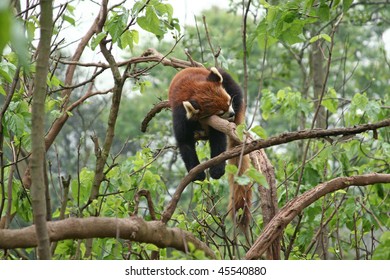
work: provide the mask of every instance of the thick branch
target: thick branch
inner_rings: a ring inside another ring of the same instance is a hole
[[[299,196],[289,201],[270,222],[265,228],[263,232],[246,254],[245,259],[259,259],[272,243],[283,231],[286,226],[305,208],[320,198],[329,193],[352,186],[365,186],[380,183],[390,183],[390,174],[383,174],[371,173],[373,174],[360,175],[349,177],[340,177],[321,184]]]
[[[158,221],[145,222],[142,218],[137,217],[125,218],[121,219],[117,218],[90,217],[88,218],[71,218],[64,220],[53,222],[48,222],[47,226],[51,242],[70,239],[107,238],[119,238],[139,242],[151,243],[161,248],[172,247],[185,252],[188,247],[188,242],[191,242],[198,249],[204,251],[208,257],[215,259],[215,255],[209,247],[197,239],[190,233],[177,228],[167,228],[162,222]],[[0,230],[0,249],[28,248],[37,246],[37,240],[35,232],[35,226],[30,226],[22,229],[4,230]]]

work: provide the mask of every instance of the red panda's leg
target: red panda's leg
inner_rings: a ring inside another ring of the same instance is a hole
[[[188,172],[193,168],[197,166],[200,163],[197,156],[195,146],[195,141],[191,143],[189,142],[178,142],[178,146],[180,151],[180,153],[185,164],[186,168]],[[194,179],[194,181],[197,180],[203,181],[206,177],[204,172],[199,172]]]
[[[182,158],[185,164],[186,168],[188,172],[200,163],[196,152],[194,135],[194,131],[198,128],[195,122],[189,121],[186,118],[186,113],[185,108],[181,106],[173,109],[173,122],[174,132],[178,147]],[[206,176],[204,172],[199,172],[193,180],[204,180]]]
[[[211,158],[217,156],[226,150],[227,143],[226,136],[225,134],[210,127],[209,130],[209,142],[210,146]],[[211,167],[210,170],[210,176],[215,179],[218,179],[224,175],[225,171],[225,162],[223,162],[219,164]]]

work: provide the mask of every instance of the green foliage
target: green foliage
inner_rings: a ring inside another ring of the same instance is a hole
[[[169,30],[175,29],[180,31],[180,27],[176,18],[173,18],[173,9],[172,5],[163,3],[157,0],[153,0],[148,3],[145,9],[144,15],[140,16],[138,14],[137,21],[138,25],[143,29],[153,34],[158,38],[161,39],[165,33]],[[137,8],[138,10],[139,6],[134,7],[136,13],[138,13]]]
[[[11,13],[9,9],[9,1],[2,1],[0,4],[0,26],[2,26],[1,30],[0,31],[0,54],[2,54],[5,47],[10,40],[11,38],[11,24],[12,18]]]
[[[216,7],[203,12],[210,32],[209,39],[198,20],[198,28],[189,25],[182,31],[174,15],[174,7],[167,1],[141,0],[110,8],[102,31],[93,35],[88,45],[95,58],[101,53],[100,43],[107,44],[118,62],[133,55],[139,57],[143,50],[152,47],[171,58],[188,59],[182,49],[187,49],[192,58],[210,67],[214,62],[214,55],[209,48],[208,38],[215,48],[222,47],[218,59],[240,85],[244,86],[243,56],[247,55],[248,90],[247,119],[255,121],[250,129],[244,124],[237,126],[237,134],[242,141],[249,132],[262,139],[284,132],[310,128],[320,99],[314,96],[312,53],[315,48],[320,48],[324,61],[321,69],[327,76],[321,104],[326,116],[326,127],[346,127],[380,121],[389,117],[388,68],[381,38],[390,14],[386,4],[365,5],[362,1],[252,1],[247,26],[247,51],[242,50],[242,1],[231,1],[230,12]],[[135,214],[147,221],[160,218],[180,181],[187,173],[178,153],[173,137],[170,110],[161,112],[152,119],[145,134],[138,129],[145,116],[155,103],[166,99],[170,81],[177,69],[143,63],[120,65],[119,70],[130,78],[124,85],[114,140],[103,171],[104,177],[96,199],[89,201],[95,176],[96,159],[102,151],[110,109],[112,92],[104,93],[113,85],[111,76],[89,79],[98,72],[78,65],[71,85],[66,84],[65,77],[69,70],[70,50],[64,48],[70,41],[62,31],[79,26],[80,17],[75,6],[68,3],[55,24],[50,72],[47,78],[47,94],[44,113],[48,132],[56,120],[66,115],[68,119],[47,154],[47,170],[52,207],[51,219],[94,216],[126,218]],[[283,234],[282,250],[289,259],[389,259],[389,184],[378,184],[364,187],[353,186],[330,194],[316,201],[302,211],[301,217],[288,224]],[[2,119],[4,146],[2,152],[4,163],[2,167],[4,187],[11,181],[12,188],[0,193],[3,209],[12,209],[2,211],[1,216],[14,215],[10,228],[16,228],[32,224],[30,191],[22,180],[30,152],[31,117],[30,108],[35,70],[36,43],[39,35],[39,16],[34,10],[16,19],[12,14],[7,1],[0,1],[0,65],[0,104],[10,92],[13,81],[18,80],[11,101]],[[265,149],[275,169],[278,205],[282,207],[297,196],[332,178],[373,173],[389,173],[389,128],[352,136],[330,137],[325,140],[298,141]],[[253,205],[261,203],[256,185],[269,188],[267,178],[253,167],[238,177],[238,167],[227,163],[225,176],[218,180],[208,177],[205,181],[191,183],[182,194],[168,226],[186,230],[208,245],[220,259],[240,259],[248,249],[244,236],[240,234],[228,215],[228,174],[234,174],[237,183],[254,184]],[[87,240],[66,240],[58,242],[53,255],[54,259],[148,259],[157,250],[161,259],[206,259],[205,254],[190,243],[186,254],[170,248],[160,249],[155,244],[145,244],[110,238]],[[253,207],[251,233],[254,239],[260,235],[265,224],[259,206]],[[196,147],[201,163],[210,158],[209,144],[201,141]],[[176,40],[181,31],[185,37],[172,51],[173,42],[164,38],[169,34]],[[140,190],[147,191],[153,204],[154,217],[145,198],[138,196]],[[71,176],[68,197],[66,201],[63,177]],[[0,251],[0,258],[17,258],[16,253]],[[36,258],[32,249],[20,249],[28,258]],[[74,110],[65,112],[63,108],[78,103]],[[63,93],[73,86],[69,100]],[[340,18],[341,24],[332,32],[334,25]],[[147,39],[146,32],[152,34],[153,39]],[[92,97],[79,101],[90,93]]]
[[[373,259],[378,260],[390,260],[390,253],[388,249],[390,245],[390,233],[389,231],[385,231],[380,238],[380,243],[374,252]]]
[[[262,127],[258,125],[251,128],[251,131],[255,133],[258,136],[263,139],[266,139],[267,138],[267,134],[266,130]]]
[[[294,119],[300,113],[309,114],[311,110],[311,106],[302,96],[300,92],[294,92],[289,88],[284,89],[280,89],[276,94],[264,89],[260,104],[260,108],[262,113],[262,119],[267,120],[271,117],[269,116],[276,114],[279,116],[283,116],[289,119]]]

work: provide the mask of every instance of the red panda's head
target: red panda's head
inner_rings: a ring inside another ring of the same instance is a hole
[[[215,66],[209,70],[202,68],[188,68],[181,71],[175,76],[171,83],[169,90],[169,99],[171,107],[183,106],[186,111],[186,118],[192,120],[198,120],[212,115],[216,115],[229,120],[233,120],[235,114],[232,105],[232,101],[230,96],[222,86],[223,78]]]

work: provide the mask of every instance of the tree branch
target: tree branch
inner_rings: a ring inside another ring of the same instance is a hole
[[[334,136],[342,136],[359,134],[360,133],[371,130],[375,131],[377,129],[390,126],[390,118],[379,122],[371,124],[366,124],[358,126],[345,128],[323,129],[304,130],[286,133],[263,140],[263,139],[253,141],[245,144],[244,154],[247,154],[253,151],[291,142],[298,140],[320,138]],[[179,184],[170,202],[169,202],[162,215],[162,221],[166,223],[170,220],[177,206],[177,204],[180,199],[182,193],[186,187],[195,177],[199,173],[210,167],[220,163],[226,160],[240,155],[242,151],[242,144],[233,148],[232,150],[224,152],[218,156],[215,157],[194,167],[182,180]],[[213,122],[218,119],[218,122],[227,122],[227,121],[214,116],[207,121],[207,125],[214,126]]]
[[[85,35],[81,40],[77,48],[72,57],[72,61],[79,61],[80,58],[85,48],[92,37],[99,28],[101,29],[104,24],[105,20],[104,8],[107,4],[107,0],[102,0],[101,9],[93,24],[92,24],[90,28]],[[73,89],[69,88],[64,90],[62,94],[65,99],[63,104],[64,110],[61,116],[57,119],[55,121],[45,137],[45,141],[46,151],[47,151],[61,130],[63,126],[69,117],[66,108],[71,94]],[[72,83],[77,64],[73,64],[68,67],[66,71],[65,82],[65,86],[70,86]]]
[[[274,240],[276,238],[281,234],[286,226],[305,208],[327,194],[338,190],[352,186],[365,186],[380,183],[390,183],[390,174],[385,174],[371,173],[373,174],[360,175],[348,177],[339,177],[323,183],[295,198],[289,201],[272,220],[265,228],[263,232],[246,254],[245,259],[257,259],[261,257]]]
[[[70,239],[109,238],[120,238],[138,242],[152,243],[161,248],[171,247],[185,252],[189,241],[198,249],[204,251],[209,258],[215,259],[216,257],[213,251],[205,244],[196,238],[190,233],[177,228],[168,228],[160,221],[145,222],[141,217],[121,218],[90,217],[88,218],[71,218],[64,220],[47,223],[50,240],[52,242]],[[14,229],[0,230],[0,249],[28,248],[37,246],[37,240],[35,232],[35,225],[20,229]]]
[[[169,101],[165,100],[167,101],[162,101],[156,104],[155,105],[147,114],[143,121],[142,122],[141,126],[141,130],[144,134],[146,132],[148,124],[154,116],[160,112],[164,109],[168,109],[170,108],[169,103]]]

